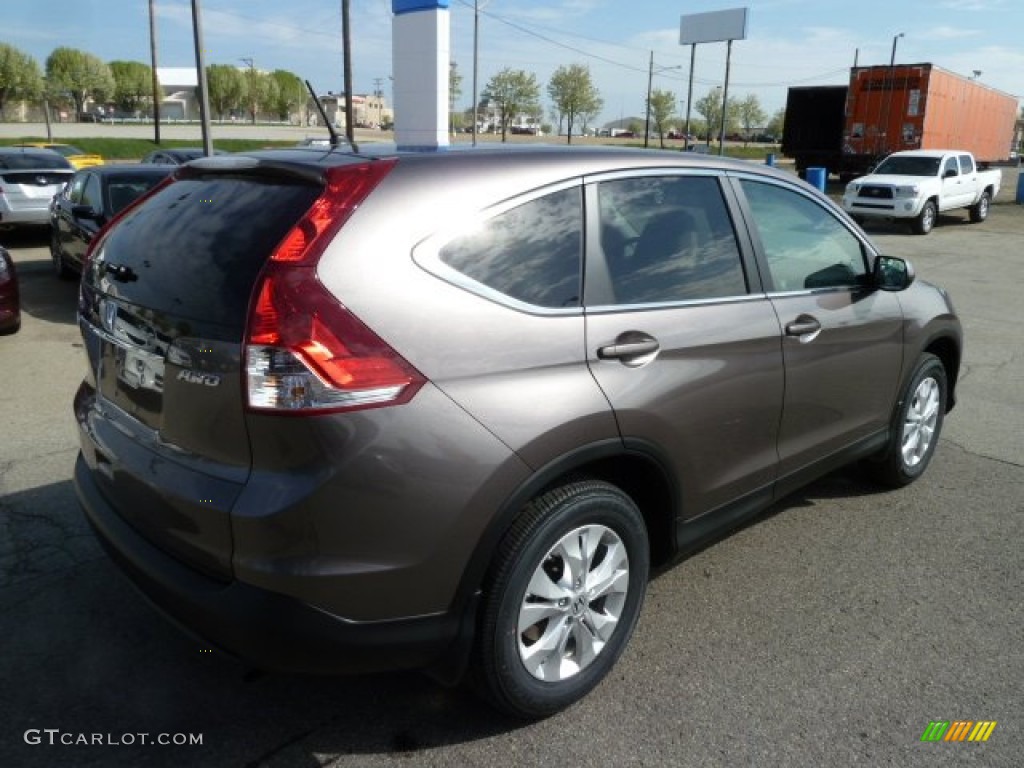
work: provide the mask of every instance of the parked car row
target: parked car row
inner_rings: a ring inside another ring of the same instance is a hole
[[[137,163],[107,165],[101,156],[86,153],[70,144],[35,142],[0,148],[0,228],[28,225],[50,225],[50,250],[55,272],[62,280],[78,277],[88,246],[102,227],[131,203],[165,179],[177,166],[203,156],[203,149],[192,147],[154,150]],[[20,307],[16,268],[8,253],[0,245],[0,333],[16,332],[20,326]],[[216,149],[215,154],[228,154]]]

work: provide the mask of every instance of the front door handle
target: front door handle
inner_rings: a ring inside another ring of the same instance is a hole
[[[637,357],[650,354],[658,351],[660,347],[659,343],[655,339],[646,340],[613,344],[598,348],[597,355],[599,359],[617,359]]]
[[[785,331],[788,336],[792,336],[799,337],[801,342],[805,343],[813,340],[821,332],[821,324],[813,316],[802,314],[785,326]]]

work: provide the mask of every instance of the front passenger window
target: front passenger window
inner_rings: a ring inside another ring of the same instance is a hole
[[[679,176],[654,178],[646,177],[603,182],[598,186],[601,227],[601,244],[617,304],[665,303],[742,296],[748,291],[735,234],[717,179],[712,177]]]
[[[743,179],[742,183],[762,245],[774,290],[782,292],[861,285],[868,270],[861,242],[841,222],[820,204],[792,190],[776,185]]]

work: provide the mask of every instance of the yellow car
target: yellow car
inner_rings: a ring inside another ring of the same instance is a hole
[[[64,156],[76,170],[106,164],[102,155],[86,153],[74,146],[60,143],[29,142],[17,146],[41,148],[52,150]]]

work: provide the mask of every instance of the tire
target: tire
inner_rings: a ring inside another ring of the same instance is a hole
[[[934,201],[928,200],[924,205],[920,213],[917,218],[913,220],[912,228],[914,233],[920,235],[926,235],[933,229],[937,216],[937,208]]]
[[[989,193],[985,190],[982,194],[977,203],[969,208],[969,218],[972,223],[979,223],[985,221],[988,216],[991,202]]]
[[[62,280],[71,280],[77,275],[67,266],[62,253],[58,233],[55,229],[51,229],[51,236],[50,249],[55,275]]]
[[[478,691],[497,708],[516,717],[532,719],[549,716],[575,703],[593,689],[613,667],[628,643],[641,609],[649,573],[649,543],[644,521],[634,502],[618,488],[602,481],[580,480],[549,491],[528,504],[501,543],[486,581],[474,662],[474,673]],[[578,563],[572,556],[588,552]]]
[[[896,488],[911,484],[924,473],[936,449],[944,420],[948,394],[948,383],[945,368],[935,355],[926,352],[921,358],[898,405],[891,427],[889,444],[880,456],[868,463],[869,469],[876,480],[885,486]]]

